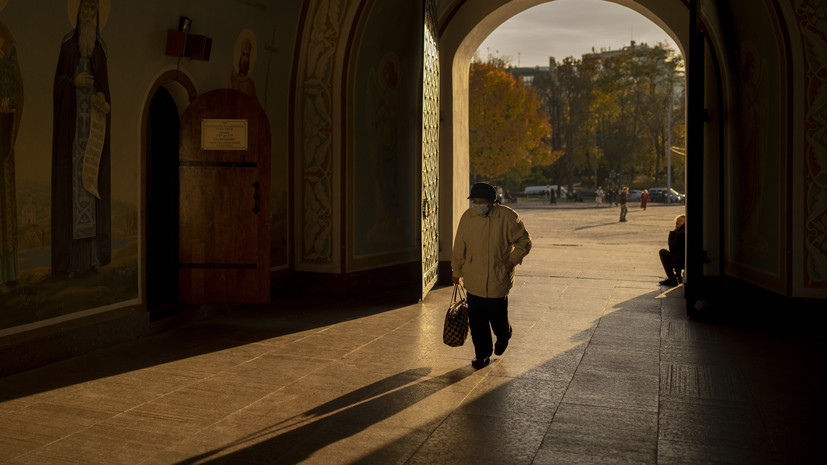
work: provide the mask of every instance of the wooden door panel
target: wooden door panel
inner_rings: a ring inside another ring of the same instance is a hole
[[[229,263],[234,264],[258,262],[258,245],[257,228],[258,216],[253,210],[258,206],[259,200],[254,197],[258,194],[255,184],[259,183],[256,168],[245,168],[210,166],[180,166],[179,171],[181,185],[187,188],[181,190],[181,201],[187,205],[186,211],[181,211],[181,239],[191,245],[182,250],[179,256],[182,263],[204,262],[209,263]]]
[[[263,303],[259,297],[263,294],[269,294],[269,282],[263,282],[259,277],[260,272],[256,269],[244,268],[231,269],[195,268],[179,268],[179,279],[182,283],[179,287],[179,297],[183,302],[194,303],[221,303],[248,304]]]
[[[183,303],[266,303],[270,299],[269,272],[269,216],[270,144],[269,123],[263,110],[254,98],[233,90],[219,89],[199,96],[186,111],[182,119],[179,155],[179,301]],[[202,124],[204,120],[240,120],[246,128],[247,148],[230,150],[206,149],[202,146]]]

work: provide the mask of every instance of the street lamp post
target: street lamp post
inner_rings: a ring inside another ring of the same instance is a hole
[[[598,172],[597,163],[597,152],[596,135],[596,131],[594,127],[593,129],[593,133],[594,153],[594,189],[596,190],[598,186],[597,177],[597,170]]]

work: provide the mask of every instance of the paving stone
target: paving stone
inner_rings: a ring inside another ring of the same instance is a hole
[[[279,458],[285,463],[297,463],[318,464],[349,463],[384,465],[405,464],[427,438],[430,432],[395,426],[382,425],[354,432],[347,431],[347,426],[332,424],[325,429],[316,432],[307,441],[287,455]],[[343,430],[349,434],[340,439]]]
[[[561,403],[555,415],[554,420],[545,436],[535,463],[553,463],[562,457],[579,457],[582,463],[655,463],[657,454],[657,414],[644,412]],[[608,458],[616,462],[607,462]]]
[[[647,412],[658,412],[658,376],[630,373],[621,373],[578,368],[565,395],[563,401],[569,403],[593,406],[616,408]]]
[[[550,423],[567,386],[562,383],[520,377],[512,378],[491,375],[485,378],[460,406],[457,411],[466,414],[492,416],[504,418],[523,418],[538,422]]]
[[[406,463],[412,465],[426,465],[484,464],[488,465],[511,464],[516,465],[531,464],[536,453],[539,448],[548,425],[545,421],[535,422],[522,418],[508,418],[454,413],[445,420],[428,438]]]
[[[669,401],[665,401],[660,404],[659,437],[664,440],[702,445],[715,448],[742,449],[775,452],[776,448],[767,431],[759,414],[752,405],[721,405],[691,404]]]
[[[659,375],[659,355],[657,351],[630,347],[618,347],[610,345],[593,344],[587,348],[580,363],[580,368],[598,371],[608,371],[622,373],[634,373],[655,376]]]
[[[722,402],[734,404],[747,404],[752,402],[747,383],[735,368],[724,366],[693,365],[674,363],[662,363],[661,368],[661,381],[660,395],[662,400],[670,400],[687,403],[706,402]]]

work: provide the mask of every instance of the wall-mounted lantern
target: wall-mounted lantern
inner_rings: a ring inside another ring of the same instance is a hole
[[[166,50],[165,54],[168,56],[185,57],[197,60],[209,60],[211,49],[212,39],[203,35],[189,34],[192,24],[191,18],[182,15],[179,19],[179,25],[178,30],[167,30]]]

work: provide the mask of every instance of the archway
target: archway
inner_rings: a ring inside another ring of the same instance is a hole
[[[469,142],[468,111],[469,65],[477,49],[491,32],[512,16],[549,0],[492,0],[484,2],[475,2],[472,7],[466,2],[458,2],[453,7],[442,13],[440,23],[440,46],[443,69],[441,76],[441,102],[452,102],[442,107],[442,119],[444,123],[440,129],[440,198],[445,199],[440,206],[440,233],[442,270],[450,269],[450,253],[453,236],[462,213],[467,206],[466,194],[469,178]],[[690,9],[686,2],[679,0],[607,0],[634,10],[661,27],[676,43],[681,53],[686,57],[690,36]]]
[[[156,81],[148,94],[142,117],[142,172],[141,259],[141,299],[154,320],[173,311],[177,296],[178,162],[179,126],[182,112],[197,95],[194,83],[185,75],[176,70],[164,73]]]
[[[177,166],[179,120],[176,106],[171,94],[162,86],[157,90],[150,103],[149,118],[149,129],[147,135],[147,185],[146,206],[147,232],[145,241],[147,253],[146,284],[146,305],[151,310],[163,305],[175,303],[177,292],[176,260],[177,254],[178,183]]]

